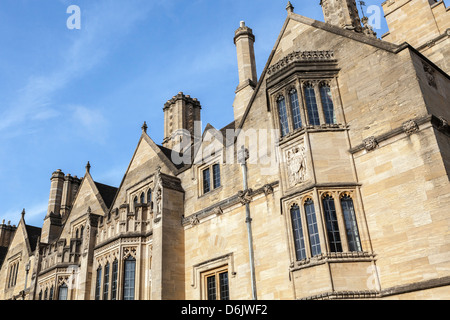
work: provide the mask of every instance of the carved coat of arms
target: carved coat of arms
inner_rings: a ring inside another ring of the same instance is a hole
[[[289,180],[290,185],[293,186],[305,181],[306,177],[306,150],[304,146],[299,146],[292,149],[287,152],[287,164]]]

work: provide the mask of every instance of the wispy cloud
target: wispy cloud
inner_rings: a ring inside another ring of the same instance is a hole
[[[137,1],[123,2],[99,1],[92,3],[86,3],[82,8],[82,29],[75,31],[66,31],[78,34],[71,34],[69,38],[74,39],[68,43],[61,40],[62,45],[56,61],[62,61],[47,73],[29,76],[21,89],[11,94],[7,105],[2,106],[4,111],[0,111],[0,133],[13,130],[25,122],[35,122],[61,116],[62,112],[55,107],[53,103],[55,94],[69,86],[71,82],[82,77],[104,61],[110,51],[116,44],[118,39],[127,33],[134,24],[145,17],[150,7],[146,1]]]

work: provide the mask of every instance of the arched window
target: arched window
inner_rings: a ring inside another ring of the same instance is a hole
[[[67,300],[68,298],[68,287],[66,283],[63,283],[63,284],[59,286],[58,300]]]
[[[123,300],[134,300],[135,294],[135,270],[136,260],[130,255],[125,259],[124,264],[124,272],[123,293]]]
[[[289,134],[288,118],[285,99],[282,95],[277,100],[278,111],[279,115],[281,134],[281,136],[285,136],[288,132]]]
[[[305,201],[304,205],[306,216],[308,227],[309,238],[311,251],[311,255],[314,256],[319,255],[321,252],[319,233],[317,223],[314,205],[314,201],[310,198]]]
[[[100,265],[97,270],[96,280],[95,293],[95,300],[100,300],[101,296],[101,288],[102,272],[102,268]]]
[[[362,251],[358,228],[355,214],[353,201],[351,197],[345,193],[341,199],[341,204],[345,223],[347,239],[348,241],[349,251]]]
[[[300,209],[298,205],[296,204],[292,206],[290,210],[293,230],[296,258],[297,260],[301,260],[306,259],[306,250],[304,240]]]
[[[111,286],[112,284],[111,291],[111,300],[116,300],[117,298],[117,292],[118,274],[118,261],[119,260],[115,259],[112,265],[112,281]]]
[[[321,83],[320,88],[320,92],[323,109],[326,124],[335,124],[336,122],[335,116],[334,107],[332,99],[331,92],[329,85],[325,83]]]
[[[44,300],[47,300],[48,298],[48,288],[46,288],[44,292]]]
[[[142,192],[140,196],[140,202],[141,204],[145,203],[145,194]]]
[[[297,91],[293,88],[289,93],[290,102],[293,120],[293,126],[294,130],[298,129],[302,127],[300,108]]]
[[[309,124],[312,125],[316,126],[320,125],[320,120],[317,105],[314,86],[310,83],[306,83],[304,87],[305,100],[307,109]]]
[[[322,199],[326,224],[328,239],[329,246],[330,248],[330,252],[342,252],[342,246],[337,217],[334,199],[331,195],[327,195]]]
[[[81,226],[80,237],[81,238],[83,238],[84,230],[84,226]]]

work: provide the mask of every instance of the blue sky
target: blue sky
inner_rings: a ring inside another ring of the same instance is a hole
[[[0,0],[0,219],[11,220],[11,224],[18,224],[22,208],[26,209],[26,223],[41,227],[47,210],[51,173],[57,169],[80,177],[84,175],[86,162],[90,161],[93,180],[118,187],[139,139],[143,122],[147,121],[149,134],[156,143],[161,144],[163,137],[163,104],[180,91],[199,99],[202,105],[203,127],[209,122],[218,129],[233,121],[232,105],[238,80],[236,54],[233,37],[242,19],[256,34],[255,48],[258,76],[262,71],[286,17],[286,0],[96,0]],[[323,14],[318,0],[292,0],[296,13],[323,21]],[[70,15],[66,12],[69,5],[78,5],[81,11],[81,30],[68,29],[66,22]],[[387,31],[383,18],[381,29],[376,30],[379,36]],[[365,0],[366,5],[381,5],[382,1]]]

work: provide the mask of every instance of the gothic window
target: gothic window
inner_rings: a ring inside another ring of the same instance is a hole
[[[104,270],[103,289],[103,300],[108,300],[109,289],[110,281],[110,265],[108,262],[105,266]]]
[[[339,229],[336,211],[334,199],[331,195],[327,195],[322,199],[327,232],[328,237],[328,241],[330,252],[342,252],[342,246]]]
[[[123,295],[123,299],[126,300],[134,300],[135,292],[135,269],[136,261],[130,254],[124,262],[124,274]]]
[[[58,295],[58,300],[67,300],[68,298],[68,287],[66,283],[63,283],[63,284],[59,286]]]
[[[353,201],[351,197],[345,193],[341,199],[341,203],[345,224],[347,238],[349,249],[349,251],[362,251],[361,243],[358,230]]]
[[[49,300],[53,300],[54,291],[54,287],[52,286],[50,290],[49,296]]]
[[[293,126],[294,130],[298,129],[302,127],[302,122],[301,118],[300,105],[299,103],[297,91],[293,88],[289,93],[290,102],[292,115],[293,122]]]
[[[304,91],[305,97],[306,107],[308,115],[309,124],[315,126],[316,126],[320,125],[320,121],[317,104],[315,93],[315,89],[312,83],[306,83],[304,87]]]
[[[112,284],[111,291],[111,300],[117,300],[117,296],[118,274],[118,261],[119,260],[115,259],[112,266],[112,281],[111,286]]]
[[[325,82],[320,83],[320,93],[322,104],[325,119],[325,123],[328,124],[335,124],[336,120],[334,110],[333,100],[332,99],[330,86]]]
[[[203,276],[206,291],[205,296],[207,300],[230,300],[229,293],[229,282],[228,271],[226,267],[225,268],[221,268],[205,273]]]
[[[47,300],[48,298],[48,288],[46,288],[44,292],[44,300]]]
[[[100,300],[101,296],[101,288],[102,272],[102,268],[100,265],[97,270],[96,278],[95,295],[95,300]]]
[[[289,133],[288,117],[287,112],[285,99],[283,96],[279,96],[277,100],[277,104],[279,117],[281,133],[281,136],[284,136]]]
[[[306,250],[304,240],[302,223],[301,218],[301,214],[299,206],[296,203],[290,210],[293,230],[294,236],[294,243],[295,247],[296,257],[297,260],[301,260],[306,259]]]
[[[142,192],[140,196],[140,202],[141,204],[145,203],[145,196],[143,192]]]
[[[317,223],[313,199],[308,198],[304,204],[307,221],[311,253],[312,256],[319,255],[321,252],[319,233]]]

